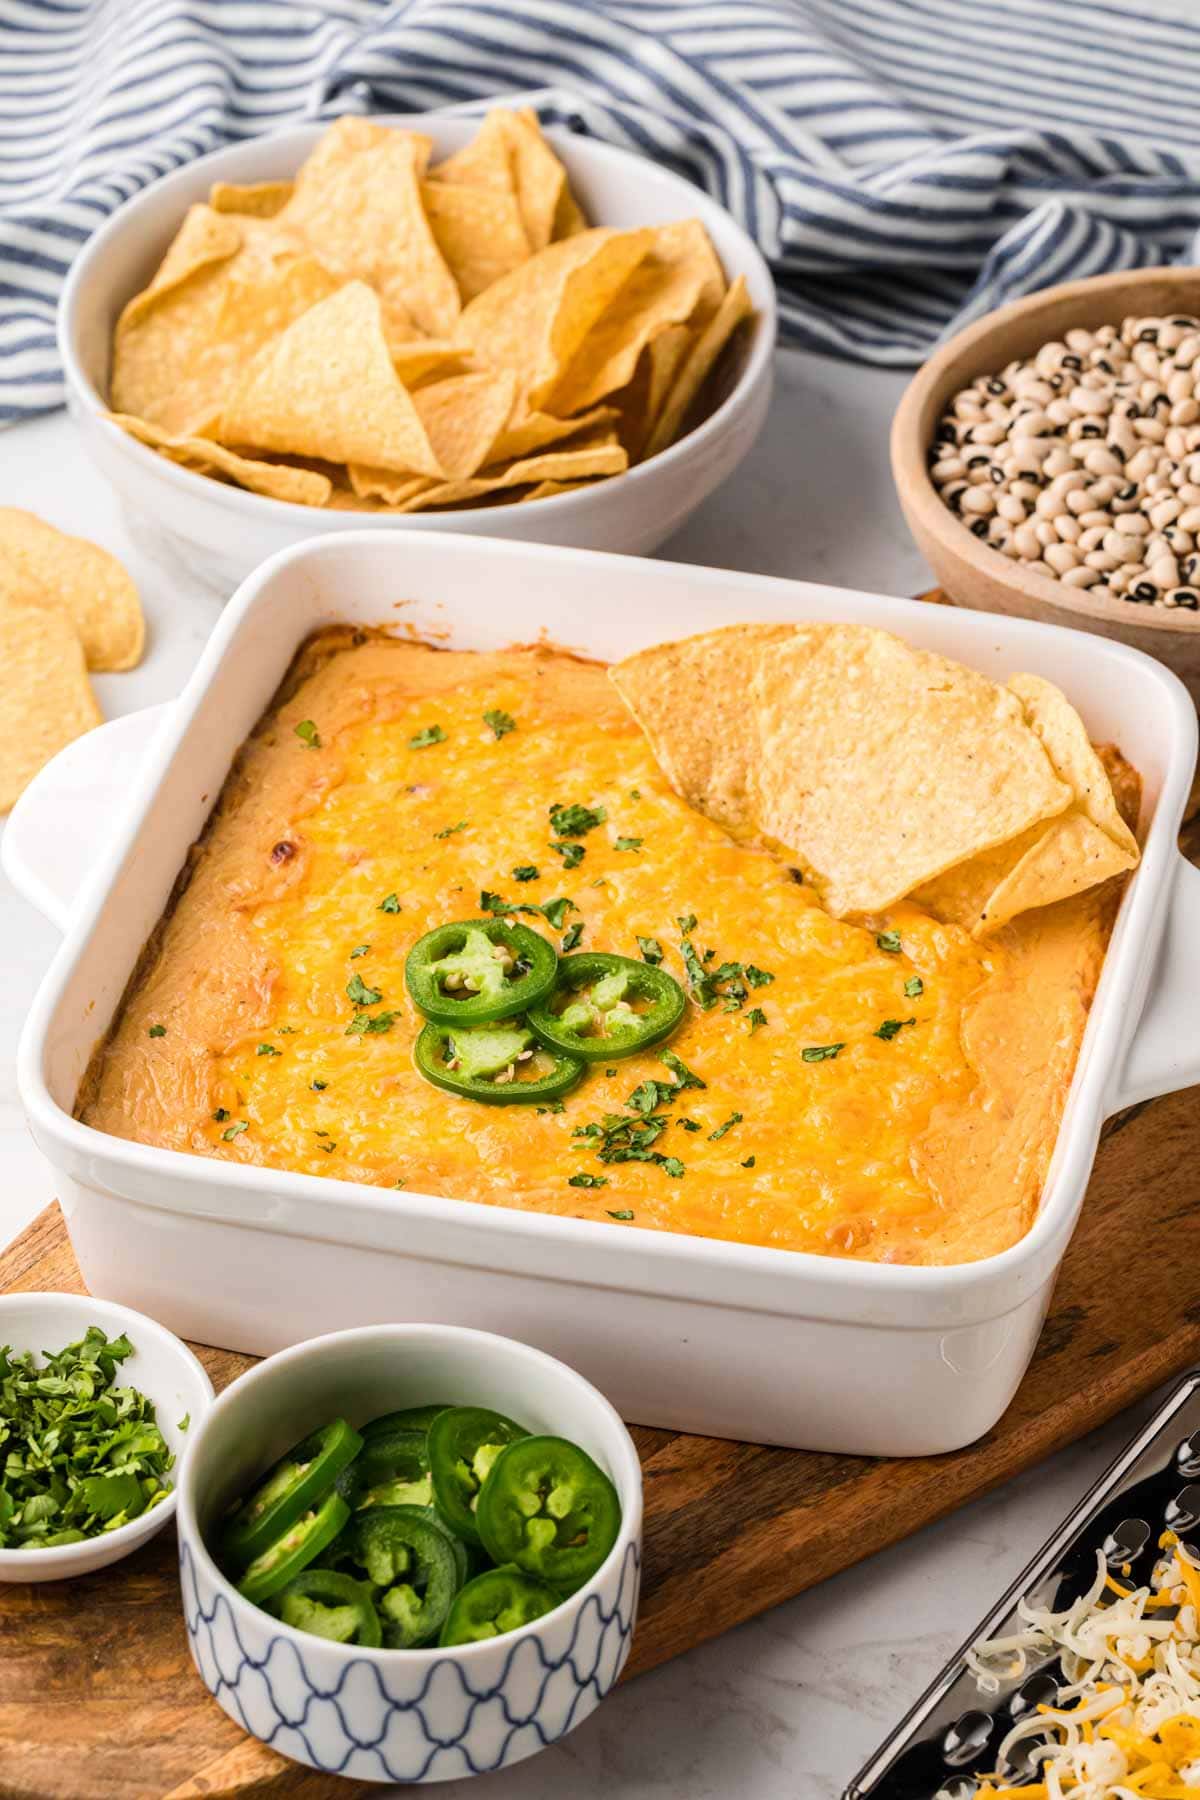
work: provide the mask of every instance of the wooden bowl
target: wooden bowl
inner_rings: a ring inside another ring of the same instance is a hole
[[[1185,313],[1200,316],[1200,269],[1150,268],[1064,283],[997,309],[956,335],[929,359],[904,393],[894,418],[891,436],[891,466],[903,512],[917,542],[949,597],[963,605],[1082,629],[1122,641],[1163,661],[1186,683],[1194,700],[1200,701],[1200,613],[1144,607],[1118,600],[1102,601],[1032,571],[981,541],[942,501],[929,474],[926,457],[937,424],[953,396],[980,375],[999,371],[1013,359],[1031,357],[1043,343],[1062,339],[1069,328],[1117,324],[1128,315],[1151,316]]]

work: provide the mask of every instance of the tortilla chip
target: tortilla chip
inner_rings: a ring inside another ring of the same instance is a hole
[[[536,114],[529,108],[516,110],[499,108],[489,112],[474,139],[431,171],[433,180],[442,184],[468,187],[511,196],[516,200],[530,252],[538,252],[550,243],[565,195],[569,201],[565,169],[543,136]],[[567,209],[563,219],[570,220],[573,214]]]
[[[411,340],[398,343],[392,341],[389,333],[385,330],[393,366],[398,377],[410,390],[431,378],[441,380],[454,373],[461,372],[465,362],[469,361],[469,353],[460,345],[444,340],[437,340],[416,335]]]
[[[144,420],[122,414],[110,413],[109,418],[129,435],[181,466],[198,472],[223,476],[238,486],[267,497],[304,505],[321,506],[328,502],[333,485],[326,475],[287,464],[250,458],[238,454],[206,437],[170,435]]]
[[[552,241],[557,241],[576,234],[589,228],[589,220],[572,193],[568,182],[564,180],[556,210],[552,233]]]
[[[459,288],[464,304],[529,258],[531,251],[515,194],[427,180],[421,187],[421,197],[434,239]]]
[[[646,344],[639,357],[631,380],[609,398],[618,415],[618,434],[633,463],[641,460],[652,429],[675,377],[696,336],[690,324],[668,327]]]
[[[398,510],[407,512],[477,500],[507,488],[551,480],[571,481],[620,473],[626,466],[626,455],[619,445],[612,444],[546,453],[512,463],[508,468],[487,472],[474,479],[437,484],[400,506]]]
[[[352,133],[343,132],[337,145],[322,156],[320,144],[297,176],[295,193],[277,222],[304,237],[321,260],[343,279],[369,282],[377,291],[387,313],[393,301],[423,331],[435,337],[450,337],[462,308],[458,287],[439,250],[422,204],[421,183],[429,140],[410,133],[374,128],[383,133],[360,146]]]
[[[430,180],[451,185],[462,185],[517,197],[517,186],[511,139],[505,121],[507,115],[505,109],[495,109],[487,114],[475,136],[464,146],[430,170]]]
[[[565,482],[547,480],[541,482],[529,492],[521,496],[519,503],[523,504],[527,502],[551,497],[593,485],[587,480],[581,480]]]
[[[647,739],[671,786],[686,802],[739,835],[755,829],[747,791],[748,774],[758,753],[757,722],[748,701],[750,686],[767,650],[794,637],[793,625],[757,625],[733,626],[653,648],[626,659],[610,670],[610,678]]]
[[[725,289],[724,276],[703,226],[694,218],[658,228],[649,254],[640,262],[578,350],[546,401],[547,409],[567,415],[595,403],[632,380],[641,351],[668,327],[680,327],[695,314],[709,319],[718,311]]]
[[[509,373],[484,372],[460,375],[421,387],[412,398],[439,466],[451,481],[472,477],[486,461],[494,461],[493,447],[511,412],[515,397],[515,378]]]
[[[614,424],[618,416],[615,408],[597,407],[574,418],[563,419],[538,411],[519,413],[509,420],[491,448],[488,461],[499,464],[521,459],[575,434]]]
[[[126,304],[119,318],[116,330],[118,338],[168,292],[204,269],[229,259],[241,248],[243,234],[236,220],[225,217],[201,202],[190,207],[176,236],[167,250],[150,284]]]
[[[646,447],[645,457],[654,456],[676,440],[692,406],[726,344],[736,329],[753,311],[744,279],[740,274],[729,289],[719,308],[696,341],[678,374]]]
[[[87,676],[83,649],[67,611],[55,606],[26,605],[0,597],[0,640],[5,654],[0,659],[0,812],[8,812],[29,782],[58,751],[103,720]]]
[[[209,206],[218,213],[252,216],[264,219],[274,217],[290,200],[294,191],[294,183],[285,179],[244,185],[221,182],[215,183],[210,190]]]
[[[328,503],[335,509],[364,510],[383,510],[401,505],[424,491],[440,485],[428,476],[403,476],[368,465],[350,464],[348,471],[352,493],[335,492]],[[352,503],[356,501],[373,501],[381,503],[378,507],[373,506],[360,508]]]
[[[0,508],[0,593],[6,591],[22,605],[32,601],[61,608],[68,615],[82,645],[88,668],[99,671],[126,670],[137,665],[144,649],[145,625],[136,585],[122,564],[106,550],[87,540],[65,534],[32,513],[13,508]],[[14,570],[23,585],[16,594],[4,579],[4,569]]]
[[[231,395],[221,416],[221,442],[319,458],[336,463],[360,462],[414,474],[443,475],[411,398],[395,373],[383,334],[379,297],[364,282],[352,282],[307,311],[260,353]]]
[[[1073,791],[1073,803],[1063,814],[1026,832],[1009,843],[946,872],[915,896],[939,917],[953,921],[980,938],[1025,911],[1057,902],[1134,867],[1139,859],[1138,846],[1119,809],[1105,766],[1090,742],[1082,721],[1062,691],[1040,677],[1018,674],[1007,684],[1023,704],[1027,721],[1040,740],[1057,774]]]
[[[463,311],[456,336],[493,368],[513,370],[529,408],[541,407],[579,346],[629,276],[652,246],[654,233],[646,229],[626,232],[600,227],[549,246],[476,297]]]

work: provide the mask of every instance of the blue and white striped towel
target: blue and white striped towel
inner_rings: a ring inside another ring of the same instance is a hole
[[[915,364],[945,334],[1000,301],[1071,276],[1195,257],[1200,210],[1200,14],[1194,0],[646,0],[168,0],[0,0],[0,422],[56,406],[63,396],[53,337],[54,304],[73,254],[106,214],[150,180],[207,150],[299,120],[353,110],[482,109],[496,94],[518,95],[543,117],[650,155],[712,191],[752,232],[776,271],[786,340],[880,364]]]

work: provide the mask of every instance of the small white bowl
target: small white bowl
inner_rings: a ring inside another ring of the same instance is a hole
[[[404,533],[445,531],[631,553],[649,552],[683,524],[749,451],[766,417],[773,381],[776,315],[773,279],[757,247],[727,211],[692,184],[647,159],[555,128],[548,131],[585,213],[597,223],[626,229],[697,216],[705,226],[730,279],[744,275],[757,317],[735,342],[726,393],[706,419],[669,449],[623,474],[532,504],[395,516],[325,510],[262,497],[176,466],[106,420],[111,335],[124,302],[146,285],[190,204],[205,199],[214,180],[247,183],[292,176],[326,128],[314,125],[295,128],[203,156],[125,203],[85,246],[72,267],[58,310],[58,341],[66,377],[68,405],[94,463],[149,530],[160,532],[194,575],[228,591],[268,556],[314,534],[353,528]],[[478,129],[479,119],[437,114],[381,115],[381,122],[421,130],[433,138],[435,160],[461,147]]]
[[[575,1371],[540,1351],[504,1337],[450,1325],[370,1326],[309,1340],[265,1360],[226,1389],[191,1442],[180,1473],[178,1514],[183,1607],[191,1652],[200,1676],[227,1713],[248,1732],[290,1758],[327,1774],[380,1782],[424,1783],[482,1774],[523,1759],[562,1737],[591,1713],[615,1683],[628,1655],[638,1605],[642,1523],[641,1469],[633,1441],[610,1403]],[[291,1628],[241,1597],[210,1557],[203,1538],[231,1501],[297,1440],[336,1415],[357,1425],[392,1409],[437,1401],[493,1407],[537,1431],[564,1436],[586,1449],[615,1482],[623,1509],[619,1539],[597,1575],[550,1613],[501,1638],[462,1646],[395,1651],[336,1644]]]
[[[136,1387],[154,1402],[158,1426],[177,1460],[168,1481],[177,1483],[183,1452],[214,1400],[212,1381],[189,1347],[154,1320],[125,1306],[83,1295],[63,1293],[18,1293],[0,1297],[0,1343],[15,1351],[34,1351],[36,1361],[82,1338],[89,1325],[98,1325],[111,1339],[125,1332],[135,1350],[119,1367],[118,1384]],[[112,1532],[78,1543],[43,1549],[0,1549],[0,1582],[39,1582],[80,1576],[108,1566],[139,1548],[167,1524],[177,1510],[174,1484],[170,1495],[147,1513]]]

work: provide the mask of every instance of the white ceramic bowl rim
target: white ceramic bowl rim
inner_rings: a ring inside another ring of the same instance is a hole
[[[58,348],[70,383],[106,429],[121,435],[141,462],[174,484],[182,494],[212,498],[214,488],[225,504],[254,518],[266,507],[272,517],[301,524],[320,509],[251,492],[177,465],[126,434],[107,418],[111,409],[86,372],[77,349],[78,319],[77,294],[90,261],[115,237],[135,227],[145,202],[172,182],[191,177],[195,170],[246,145],[233,145],[213,151],[156,180],[121,205],[90,239],[68,273],[59,305]],[[753,386],[762,367],[774,354],[776,335],[774,300],[757,318],[748,355],[728,393],[701,423],[655,456],[605,481],[640,482],[678,461],[680,454],[698,451],[724,429],[728,413]],[[655,165],[656,176],[678,188],[699,215],[711,208],[723,212],[729,226],[741,239],[741,254],[760,271],[766,293],[773,295],[773,280],[762,253],[734,219],[713,198],[684,179]],[[567,143],[582,157],[628,165],[632,181],[645,159],[628,150],[582,137],[552,126],[544,133],[553,143]],[[429,118],[471,117],[448,109],[434,113],[380,113],[369,115],[374,121],[401,127],[416,127]],[[264,135],[257,143],[265,148],[313,135],[315,127],[310,124]],[[579,501],[577,492],[546,497],[536,504],[561,510]],[[404,524],[406,515],[398,514],[395,521]],[[349,530],[355,515],[347,514]]]
[[[112,1301],[94,1299],[91,1295],[52,1291],[16,1291],[0,1295],[0,1343],[4,1342],[3,1301],[12,1300],[36,1306],[43,1301],[48,1314],[63,1303],[77,1302],[80,1313],[90,1315],[78,1332],[81,1337],[87,1323],[98,1324],[112,1336],[109,1326],[118,1323],[138,1349],[137,1337],[154,1336],[199,1378],[209,1397],[208,1417],[215,1391],[207,1371],[184,1341],[147,1315]],[[73,1543],[37,1550],[0,1548],[0,1570],[16,1570],[29,1558],[36,1558],[38,1568],[51,1569],[73,1564],[91,1544],[127,1545],[131,1551],[147,1538],[146,1527],[153,1515],[157,1527],[172,1517],[176,1511],[182,1474],[190,1444],[178,1457],[169,1477],[172,1484],[165,1499],[116,1530]],[[16,1352],[33,1346],[11,1345]],[[193,1417],[189,1425],[199,1427],[201,1421]]]
[[[249,1386],[331,1344],[385,1337],[401,1342],[412,1337],[475,1342],[482,1358],[492,1346],[502,1345],[507,1355],[514,1347],[531,1360],[568,1376],[586,1403],[616,1425],[627,1478],[632,1480],[636,1498],[632,1506],[622,1498],[621,1528],[610,1552],[593,1576],[548,1613],[501,1636],[506,1643],[537,1635],[544,1623],[598,1595],[604,1578],[637,1538],[641,1512],[641,1468],[623,1421],[603,1394],[568,1364],[520,1341],[468,1327],[431,1324],[367,1326],[322,1335],[291,1346],[258,1363],[226,1388],[206,1415],[206,1423],[229,1411]],[[230,1606],[270,1618],[272,1627],[300,1646],[316,1643],[349,1661],[379,1659],[383,1667],[397,1667],[393,1659],[402,1658],[406,1666],[431,1666],[442,1660],[479,1657],[493,1650],[500,1638],[446,1647],[435,1644],[400,1650],[339,1643],[296,1629],[244,1597],[226,1577],[210,1553],[196,1517],[191,1490],[194,1468],[204,1451],[202,1431],[191,1440],[178,1472],[181,1548],[186,1535],[186,1547]],[[621,1484],[614,1469],[611,1476],[620,1493]]]

